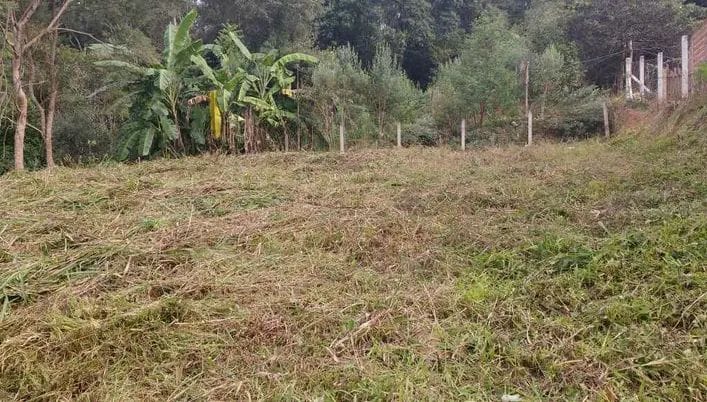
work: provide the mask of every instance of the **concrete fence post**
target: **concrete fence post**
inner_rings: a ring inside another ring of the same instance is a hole
[[[397,125],[397,146],[398,148],[402,148],[402,138],[401,123],[398,122]]]
[[[532,111],[528,111],[528,142],[527,146],[532,146],[533,144],[533,115]]]
[[[664,62],[664,52],[659,52],[657,56],[657,94],[658,102],[662,104],[666,99],[665,77]]]
[[[461,125],[461,150],[464,151],[465,151],[466,147],[466,121],[467,120],[463,119]]]
[[[681,88],[682,98],[685,99],[689,97],[689,81],[690,77],[689,64],[689,40],[687,35],[682,36],[682,43],[681,50],[682,54],[681,61],[681,67],[682,71],[681,76]]]
[[[343,154],[345,153],[345,130],[343,122],[341,125],[340,123],[340,133],[339,137],[340,145],[340,153]]]

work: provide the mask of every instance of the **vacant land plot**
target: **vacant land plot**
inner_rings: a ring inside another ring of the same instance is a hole
[[[503,394],[519,394],[527,400],[648,398],[703,401],[707,394],[706,360],[707,300],[707,140],[696,123],[705,117],[704,111],[679,134],[621,137],[612,141],[463,152],[429,149],[331,154],[273,154],[254,157],[204,157],[0,177],[0,399],[169,400],[313,399],[335,400],[500,400]]]

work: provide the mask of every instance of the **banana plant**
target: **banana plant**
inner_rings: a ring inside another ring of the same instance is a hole
[[[281,95],[287,96],[292,93],[291,88],[295,81],[295,77],[292,71],[288,69],[288,65],[296,62],[317,63],[318,61],[315,57],[300,53],[292,53],[278,58],[276,50],[266,54],[258,53],[251,55],[248,59],[246,75],[238,96],[238,100],[245,105],[254,109],[262,120],[275,127],[282,125],[284,117],[292,117],[288,112],[281,108],[277,101],[276,96]]]
[[[246,74],[243,68],[243,61],[251,55],[247,48],[237,36],[235,28],[227,25],[222,31],[214,44],[205,46],[205,50],[210,52],[218,59],[219,68],[212,68],[201,54],[191,55],[191,62],[201,71],[202,77],[206,79],[211,89],[208,96],[196,97],[209,102],[209,111],[211,122],[211,133],[213,138],[217,140],[221,138],[224,133],[230,133],[230,123],[233,117],[240,118],[236,96],[245,78]]]
[[[121,140],[118,147],[118,158],[124,160],[133,157],[144,157],[171,149],[177,151],[184,151],[184,139],[182,135],[181,103],[190,91],[189,83],[190,71],[194,70],[191,57],[202,53],[204,47],[201,41],[191,39],[190,32],[197,18],[197,11],[191,11],[177,24],[169,24],[164,36],[165,47],[160,65],[142,66],[120,60],[107,60],[96,62],[98,66],[117,69],[126,73],[130,77],[125,86],[132,101],[129,120],[121,129]],[[117,47],[108,45],[95,45],[91,49],[105,53],[115,53]],[[199,137],[191,139],[197,143],[201,142]]]
[[[292,92],[292,85],[295,81],[294,73],[287,66],[295,62],[317,63],[318,59],[312,56],[300,53],[292,53],[278,58],[276,50],[268,53],[259,53],[251,54],[247,59],[245,70],[245,76],[238,95],[238,102],[245,107],[244,117],[245,121],[244,137],[247,153],[259,152],[262,142],[258,137],[263,133],[271,141],[268,134],[260,126],[261,121],[272,127],[282,127],[286,119],[295,119],[296,115],[282,107],[277,98],[281,96],[289,96]]]
[[[234,27],[228,25],[221,32],[215,43],[204,48],[209,51],[218,59],[218,68],[212,68],[202,55],[192,55],[191,60],[201,71],[203,76],[216,93],[208,98],[211,104],[216,104],[216,108],[211,106],[212,120],[224,116],[227,123],[222,127],[227,132],[229,128],[230,117],[235,116],[244,122],[244,135],[246,152],[254,152],[258,150],[255,139],[258,124],[256,120],[265,122],[273,127],[281,126],[286,119],[296,117],[293,113],[287,112],[277,101],[277,96],[288,96],[292,94],[291,87],[295,80],[294,74],[287,67],[290,63],[301,62],[315,63],[319,61],[315,57],[300,53],[294,53],[277,58],[277,52],[263,53],[252,53],[240,39]],[[213,138],[221,137],[221,133],[217,133],[212,129]]]

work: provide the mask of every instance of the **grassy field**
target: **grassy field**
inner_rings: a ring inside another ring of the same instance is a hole
[[[623,135],[613,140],[459,152],[435,149],[384,150],[336,154],[271,154],[254,157],[211,157],[0,176],[0,400],[38,400],[500,400],[505,394],[519,394],[526,400],[705,400],[707,393],[707,143],[705,104],[666,123],[660,134]]]

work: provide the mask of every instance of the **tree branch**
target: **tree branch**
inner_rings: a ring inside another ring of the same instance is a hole
[[[43,37],[47,34],[56,29],[59,22],[61,18],[68,8],[68,7],[74,0],[65,0],[61,8],[57,11],[52,20],[45,28],[32,39],[25,44],[24,49],[25,50],[29,48],[35,44]]]
[[[39,7],[41,2],[40,0],[32,0],[23,13],[20,19],[17,23],[18,26],[23,27],[28,23],[31,18],[35,13]]]
[[[66,28],[57,28],[58,31],[63,32],[72,33],[86,36],[100,44],[107,44],[107,43],[99,39],[93,35],[89,33],[72,29]]]

